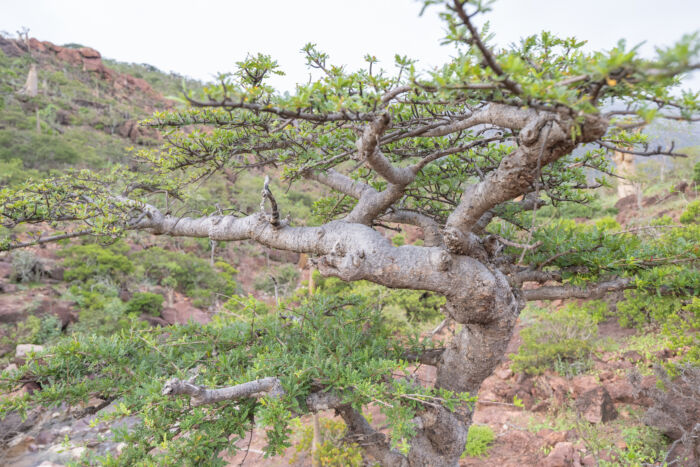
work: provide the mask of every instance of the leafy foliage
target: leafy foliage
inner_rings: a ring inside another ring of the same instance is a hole
[[[492,429],[487,425],[470,425],[466,446],[462,457],[468,456],[471,457],[482,457],[486,455],[495,439],[495,435]]]
[[[356,408],[373,401],[382,401],[396,443],[410,437],[412,419],[424,403],[438,400],[453,410],[459,402],[474,402],[471,396],[417,386],[406,380],[385,381],[383,375],[406,368],[399,358],[400,350],[389,337],[377,309],[358,297],[336,298],[320,295],[292,311],[300,320],[290,320],[275,313],[259,314],[261,305],[253,300],[239,302],[235,319],[218,314],[212,324],[171,327],[166,333],[157,329],[129,329],[106,336],[89,335],[65,338],[53,346],[51,359],[29,362],[0,383],[3,390],[13,387],[22,379],[29,378],[41,384],[43,389],[17,398],[4,399],[0,403],[0,415],[12,410],[25,410],[33,404],[55,405],[65,402],[72,404],[94,395],[110,400],[120,399],[115,417],[138,413],[142,422],[132,432],[116,434],[129,445],[120,457],[98,459],[102,465],[156,465],[172,462],[221,464],[215,453],[232,447],[228,434],[240,439],[250,427],[251,416],[268,428],[267,454],[277,453],[289,445],[290,423],[294,414],[304,410],[306,396],[318,386],[335,391]],[[162,396],[161,389],[164,381],[173,376],[186,377],[194,372],[199,383],[209,386],[231,385],[270,375],[279,377],[285,391],[284,398],[220,402],[213,407],[191,407],[185,399]]]
[[[70,281],[91,282],[104,278],[112,280],[117,284],[124,284],[134,270],[134,265],[125,254],[129,248],[125,243],[119,243],[104,247],[95,243],[83,245],[73,246],[63,250],[59,253],[65,257],[64,264],[66,271],[63,278]]]
[[[162,295],[146,292],[136,292],[133,296],[131,300],[127,303],[126,310],[127,313],[146,313],[155,316],[160,316],[163,306],[164,297]]]
[[[135,253],[133,256],[145,278],[156,284],[164,286],[170,286],[193,298],[193,303],[197,306],[207,306],[223,297],[235,295],[239,289],[235,280],[236,270],[224,263],[217,263],[213,269],[209,262],[194,255],[181,252],[171,251],[158,247],[154,247]]]
[[[325,418],[320,418],[321,439],[323,440],[318,447],[316,455],[316,459],[319,465],[323,467],[362,467],[364,463],[359,445],[356,443],[347,443],[344,439],[346,435],[346,429],[345,425],[342,421]],[[302,426],[300,422],[296,429],[301,432],[301,437],[295,448],[296,452],[290,461],[293,463],[297,462],[298,453],[306,452],[311,454],[313,438],[313,425]]]

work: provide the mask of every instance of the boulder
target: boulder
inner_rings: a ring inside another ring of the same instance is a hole
[[[35,50],[39,52],[46,52],[46,47],[43,42],[40,41],[35,38],[30,38],[29,41],[29,45],[30,49]]]
[[[17,297],[9,295],[0,296],[0,323],[13,323],[21,321],[25,319],[27,315],[26,308],[28,304],[23,301],[17,299]],[[3,290],[7,293],[11,292],[8,287],[3,286]]]
[[[570,382],[564,378],[552,372],[548,371],[538,378],[533,393],[534,397],[543,401],[553,402],[555,406],[560,406],[564,404],[572,391]]]
[[[12,264],[9,262],[0,262],[0,278],[5,278],[9,279],[11,277],[13,270]]]
[[[575,397],[578,397],[584,393],[591,391],[593,389],[597,388],[599,384],[595,376],[589,375],[579,375],[571,380],[571,388],[573,393]]]
[[[143,313],[139,316],[141,320],[145,321],[154,327],[160,326],[161,327],[166,327],[170,325],[165,319],[145,313]]]
[[[59,46],[57,46],[51,42],[49,41],[42,41],[42,45],[44,46],[46,50],[56,53],[59,51]]]
[[[628,380],[614,380],[604,384],[613,401],[617,403],[648,405],[650,401],[647,398],[641,397],[639,389],[635,389]]]
[[[42,431],[38,433],[35,440],[38,445],[47,445],[53,442],[58,436],[57,430],[52,429],[48,429]]]
[[[583,418],[592,423],[608,422],[617,418],[618,414],[610,395],[604,387],[601,386],[583,393],[576,399],[576,408]]]
[[[210,321],[210,316],[205,312],[193,306],[188,302],[182,301],[174,304],[173,306],[164,308],[162,312],[162,318],[169,324],[187,324],[190,320],[204,325]]]
[[[500,368],[495,371],[494,374],[499,378],[503,380],[506,380],[510,378],[513,374],[512,370],[507,367],[503,367],[505,368]]]
[[[560,443],[566,442],[569,436],[569,433],[565,431],[561,432],[557,432],[550,429],[544,429],[537,432],[537,437],[543,440],[546,444],[550,446],[554,446]]]
[[[73,65],[80,65],[82,62],[82,57],[79,51],[75,49],[61,47],[57,54],[57,58],[60,60],[65,61]]]
[[[630,350],[630,351],[625,352],[622,356],[624,359],[632,363],[638,363],[644,360],[644,357],[638,352],[634,350]]]
[[[90,59],[99,59],[101,58],[101,54],[96,50],[92,48],[88,47],[83,47],[79,49],[78,50],[78,51],[82,57]]]
[[[570,442],[558,442],[553,448],[549,455],[544,460],[542,465],[545,467],[568,467],[573,465],[574,461],[575,450],[573,444]]]

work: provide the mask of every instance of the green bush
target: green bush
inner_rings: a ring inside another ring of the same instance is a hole
[[[693,172],[693,179],[694,183],[699,184],[700,184],[700,162],[699,162],[694,165]]]
[[[695,200],[689,204],[681,215],[680,222],[684,224],[700,223],[700,200]]]
[[[101,292],[96,292],[83,289],[79,287],[72,286],[67,297],[76,302],[80,310],[78,322],[71,326],[70,330],[74,333],[89,335],[96,335],[109,336],[126,329],[136,329],[145,325],[143,321],[138,321],[136,317],[127,315],[125,304],[116,296],[105,295]]]
[[[512,354],[513,369],[531,374],[539,374],[548,368],[555,368],[558,372],[568,375],[585,370],[590,363],[590,356],[598,334],[596,321],[587,309],[573,305],[568,306],[541,316],[537,322],[522,330],[520,334],[523,342],[517,354]]]
[[[620,325],[626,327],[635,327],[639,329],[648,324],[664,324],[680,307],[680,302],[678,297],[668,295],[664,296],[642,291],[629,290],[624,293],[625,299],[616,304],[618,318]]]
[[[7,161],[0,161],[0,186],[13,186],[26,181],[31,178],[39,178],[39,172],[36,170],[28,169],[24,168],[22,160],[17,158],[14,158]]]
[[[134,270],[134,266],[130,259],[125,255],[129,248],[125,243],[120,242],[113,245],[105,246],[94,244],[78,245],[67,248],[58,254],[65,257],[63,264],[66,268],[64,279],[68,281],[93,282],[99,278],[108,278],[119,284],[125,283]]]
[[[462,457],[482,457],[486,455],[495,439],[495,435],[492,429],[486,425],[471,425],[469,429],[467,441]]]
[[[234,295],[239,289],[235,279],[236,269],[231,267],[221,268],[219,263],[219,267],[212,267],[209,262],[192,254],[165,250],[159,247],[154,247],[133,254],[133,260],[143,272],[145,277],[156,284],[175,288],[179,291],[196,300],[195,306],[208,306],[216,300],[218,294],[229,296]]]
[[[38,332],[35,338],[35,344],[44,344],[53,342],[62,335],[62,322],[56,315],[48,314],[41,317]]]
[[[674,370],[672,368],[680,365],[689,364],[695,366],[700,366],[700,298],[694,296],[689,304],[682,307],[675,313],[669,317],[663,326],[663,334],[669,337],[671,343],[669,347],[673,352],[680,353],[686,351],[678,362],[669,363],[669,370]]]
[[[29,315],[26,320],[20,322],[15,325],[11,324],[3,325],[0,329],[0,346],[9,344],[13,346],[17,344],[22,344],[27,343],[41,345],[55,343],[62,334],[62,322],[54,315],[48,314],[40,317],[35,315]]]
[[[126,306],[126,313],[137,313],[139,314],[144,313],[159,317],[163,308],[164,297],[162,295],[148,292],[136,292]]]

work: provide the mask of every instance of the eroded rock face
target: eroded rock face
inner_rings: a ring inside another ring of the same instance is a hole
[[[97,74],[101,78],[108,81],[113,85],[115,90],[123,92],[123,97],[130,99],[134,92],[141,93],[147,96],[151,101],[155,100],[159,106],[169,107],[169,102],[153,89],[148,82],[142,79],[118,72],[104,65],[100,52],[90,47],[73,48],[59,46],[47,41],[40,41],[35,38],[31,38],[26,42],[19,40],[0,38],[0,48],[7,56],[16,57],[31,54],[36,58],[41,57],[47,58],[54,57],[73,66],[80,66],[85,71]]]
[[[607,390],[602,386],[583,393],[576,399],[576,407],[582,417],[591,423],[598,423],[611,421],[617,418],[618,414],[611,397]]]
[[[100,456],[108,454],[118,455],[124,447],[124,443],[117,443],[111,430],[118,429],[130,430],[141,420],[136,416],[123,417],[112,421],[97,424],[95,420],[103,418],[109,413],[115,411],[118,401],[110,403],[98,398],[92,398],[87,402],[70,408],[64,404],[56,409],[37,408],[29,413],[27,419],[23,421],[19,414],[13,412],[0,422],[0,464],[14,467],[61,466],[66,464],[79,462],[80,457],[88,451],[92,454]]]

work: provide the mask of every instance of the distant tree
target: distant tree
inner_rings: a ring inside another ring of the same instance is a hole
[[[645,241],[612,225],[580,226],[574,223],[539,225],[536,211],[550,204],[590,201],[589,171],[609,172],[607,153],[616,150],[642,156],[659,154],[681,156],[670,148],[650,148],[635,129],[653,119],[698,120],[698,94],[675,91],[683,74],[698,67],[699,35],[689,35],[647,60],[622,41],[607,52],[584,53],[582,41],[541,32],[503,50],[491,46],[488,32],[475,26],[474,16],[487,11],[489,2],[426,0],[425,7],[441,4],[454,59],[432,72],[418,75],[412,59],[397,56],[395,75],[379,69],[375,58],[367,56],[368,68],[354,72],[333,64],[313,43],[302,49],[308,65],[322,76],[288,94],[279,94],[267,83],[270,75],[281,74],[275,61],[264,55],[250,56],[199,96],[187,95],[188,109],[157,113],[145,124],[164,130],[165,147],[138,154],[152,169],[138,174],[119,167],[104,175],[82,171],[0,192],[0,214],[6,227],[49,221],[53,227],[84,225],[74,230],[18,243],[5,239],[3,250],[83,234],[116,237],[132,229],[159,235],[208,238],[218,242],[250,240],[271,248],[308,254],[321,274],[349,281],[366,280],[392,288],[430,291],[446,297],[445,316],[458,324],[456,335],[443,349],[389,338],[368,307],[322,295],[301,306],[295,318],[275,316],[203,331],[186,345],[186,332],[174,331],[161,339],[136,340],[124,350],[71,352],[60,346],[51,355],[71,361],[99,356],[114,362],[143,361],[132,375],[97,364],[72,365],[67,374],[51,361],[19,372],[15,382],[29,374],[46,386],[58,376],[78,381],[91,371],[101,376],[82,383],[126,400],[144,414],[144,426],[118,462],[127,463],[164,455],[217,462],[215,452],[230,445],[229,434],[241,437],[254,419],[268,427],[268,452],[274,454],[287,445],[290,415],[334,407],[346,422],[349,440],[358,440],[364,452],[386,466],[454,466],[464,449],[473,409],[473,395],[502,359],[520,311],[528,300],[598,297],[607,292],[638,287],[682,295],[697,291],[697,272],[684,283],[670,281],[660,268],[688,268],[697,262],[697,224],[679,228],[674,235],[685,240],[661,244]],[[261,212],[236,217],[224,200],[201,217],[179,217],[173,203],[186,185],[226,170],[236,173],[277,167],[285,181],[325,185],[331,194],[316,204],[320,225],[293,225],[280,213],[270,184],[262,187]],[[437,366],[436,388],[424,388],[408,377],[391,378],[392,368],[402,367],[401,360]],[[395,246],[376,227],[387,223],[412,225],[422,229],[424,244]],[[360,409],[373,401],[387,411],[392,442],[368,423]],[[77,396],[62,389],[35,392],[33,401],[44,403]],[[200,385],[196,382],[195,362],[207,368]],[[144,367],[156,372],[141,380],[130,379]],[[524,282],[548,283],[538,288],[522,288]],[[218,404],[216,413],[196,407]],[[192,405],[183,404],[178,395],[189,395]],[[154,380],[163,393],[154,392]]]

